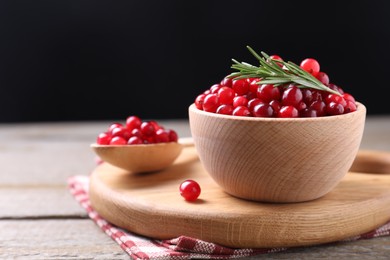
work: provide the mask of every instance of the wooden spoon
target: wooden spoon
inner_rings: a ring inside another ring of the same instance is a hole
[[[176,142],[139,145],[105,145],[91,144],[91,147],[94,151],[103,161],[133,173],[150,172],[164,169],[170,166],[180,154],[183,148],[195,145],[192,138],[188,137],[189,138],[181,138]]]

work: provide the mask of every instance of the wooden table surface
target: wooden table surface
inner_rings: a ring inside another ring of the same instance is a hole
[[[96,135],[108,126],[109,122],[61,122],[59,123],[32,123],[0,124],[0,259],[129,259],[128,255],[109,237],[98,228],[74,199],[67,188],[67,177],[74,175],[88,175],[95,167],[95,155],[88,145],[95,141]],[[379,238],[303,248],[292,249],[285,252],[257,256],[256,259],[347,259],[389,259],[390,253],[390,236]],[[361,149],[372,149],[384,151],[390,151],[390,116],[372,116],[367,118]],[[187,120],[159,121],[167,127],[176,129],[181,137],[191,136]]]

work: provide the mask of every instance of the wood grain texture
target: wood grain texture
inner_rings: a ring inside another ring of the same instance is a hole
[[[65,217],[74,218],[87,218],[87,215],[85,211],[72,196],[65,185],[57,186],[32,185],[8,186],[2,185],[4,186],[0,186],[0,219],[46,218],[67,218]]]
[[[129,259],[129,256],[108,236],[97,227],[91,220],[70,219],[68,220],[4,220],[0,221],[0,259],[31,259],[35,260],[40,259],[44,260],[51,259],[67,259],[110,259],[114,260],[119,259]]]
[[[105,145],[91,144],[92,150],[104,161],[131,172],[150,172],[165,169],[171,165],[181,153],[183,146],[176,142],[171,142],[167,143],[150,144],[134,145]]]
[[[202,111],[198,109],[192,104],[189,108],[189,116],[192,135],[202,163],[213,179],[227,192],[238,197],[257,201],[278,202],[300,202],[319,198],[333,189],[349,170],[359,148],[364,130],[366,109],[362,104],[358,103],[357,111],[339,116],[335,116],[312,118],[281,118],[235,117]]]
[[[186,148],[172,167],[164,171],[148,174],[132,174],[108,164],[101,165],[91,174],[90,197],[93,207],[104,217],[114,224],[134,232],[151,237],[166,239],[184,235],[232,247],[291,247],[320,244],[339,240],[369,231],[383,224],[390,219],[390,175],[355,173],[347,174],[340,184],[328,194],[321,198],[310,202],[278,204],[254,202],[236,198],[225,193],[211,178],[205,171],[198,159],[195,148]],[[200,198],[194,203],[187,202],[180,197],[178,189],[181,182],[186,179],[195,179],[203,189]]]

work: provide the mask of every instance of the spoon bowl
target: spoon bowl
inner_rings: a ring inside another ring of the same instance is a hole
[[[192,138],[182,138],[175,142],[151,144],[131,145],[106,145],[90,144],[93,150],[103,161],[130,172],[135,173],[151,172],[164,169],[170,166],[180,154],[183,148],[189,146],[193,146]]]

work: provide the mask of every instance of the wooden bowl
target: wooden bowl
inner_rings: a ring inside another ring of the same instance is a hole
[[[217,184],[230,194],[237,197],[250,200],[266,202],[301,202],[320,198],[332,190],[346,174],[350,168],[359,149],[364,129],[366,114],[366,107],[357,101],[357,111],[343,115],[313,118],[274,118],[242,117],[223,115],[202,111],[196,108],[193,103],[189,108],[189,117],[190,127],[196,148],[203,166]]]

